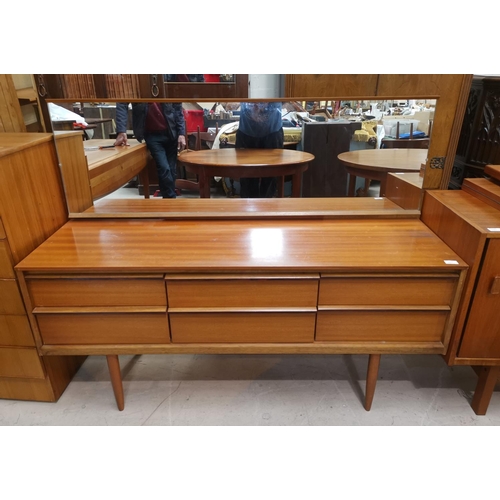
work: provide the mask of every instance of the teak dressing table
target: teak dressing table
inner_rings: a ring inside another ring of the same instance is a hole
[[[290,200],[239,200],[232,200],[234,215],[197,216],[199,200],[183,200],[184,213],[179,216],[178,200],[149,201],[163,214],[161,219],[143,212],[143,218],[124,218],[70,220],[15,267],[37,344],[41,356],[106,355],[117,404],[123,410],[124,400],[118,354],[184,353],[369,354],[365,408],[371,408],[381,354],[446,354],[468,265],[422,222],[386,200],[379,200],[379,213],[352,207],[353,200],[342,200],[322,201],[322,213],[306,214],[313,209],[308,199],[294,199],[295,214],[288,215]],[[338,210],[344,201],[351,210]]]

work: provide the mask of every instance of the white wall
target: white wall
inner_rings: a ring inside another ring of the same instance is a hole
[[[249,74],[249,98],[277,98],[283,95],[282,88],[281,88],[283,79],[281,74]]]

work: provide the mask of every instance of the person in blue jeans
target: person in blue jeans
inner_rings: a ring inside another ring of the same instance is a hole
[[[239,125],[236,134],[235,148],[283,149],[284,144],[284,135],[282,121],[282,102],[245,102],[241,104]],[[240,178],[240,197],[245,198],[261,198],[272,197],[276,194],[277,183],[275,177],[265,177],[261,178]]]
[[[177,154],[186,147],[186,129],[182,105],[178,103],[170,103],[153,102],[149,103],[132,103],[132,126],[135,137],[140,142],[145,141],[147,147],[156,163],[157,168],[160,192],[163,198],[176,198],[175,184],[176,176]],[[116,124],[117,136],[114,144],[118,146],[127,144],[128,103],[116,103]]]

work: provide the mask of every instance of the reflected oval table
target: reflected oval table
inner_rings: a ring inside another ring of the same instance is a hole
[[[210,178],[216,176],[233,178],[278,177],[278,197],[284,197],[284,176],[292,176],[292,197],[300,197],[301,193],[302,173],[308,168],[308,164],[314,159],[314,155],[299,151],[280,149],[213,149],[209,150],[187,151],[180,154],[177,161],[184,165],[186,170],[197,175],[199,179],[200,191],[200,198],[210,198]]]
[[[373,150],[367,150],[351,151],[339,154],[338,158],[347,170],[349,177],[348,196],[355,196],[356,177],[380,181],[380,196],[385,196],[387,174],[391,172],[419,172],[422,164],[426,162],[428,151],[427,149],[377,149]]]

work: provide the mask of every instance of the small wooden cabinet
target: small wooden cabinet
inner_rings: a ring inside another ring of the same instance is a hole
[[[302,175],[302,197],[347,197],[347,190],[348,174],[338,158],[339,154],[349,151],[350,142],[355,130],[361,129],[361,123],[349,122],[345,120],[338,123],[305,123],[302,128],[302,141],[301,150],[313,154],[314,158],[310,163],[307,170]]]
[[[477,414],[482,414],[486,412],[496,380],[493,375],[500,366],[500,321],[498,313],[500,309],[500,212],[500,187],[485,179],[465,179],[462,191],[429,191],[425,193],[422,211],[422,220],[469,264],[470,268],[465,285],[457,320],[453,329],[450,345],[445,357],[449,365],[473,365],[481,374],[472,405]],[[488,391],[480,389],[488,381]]]

